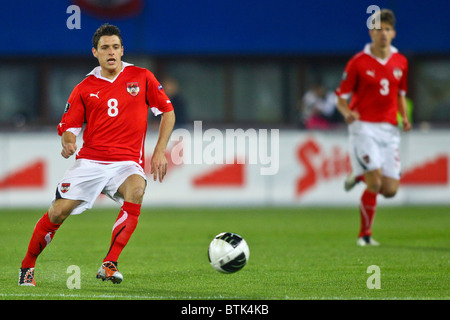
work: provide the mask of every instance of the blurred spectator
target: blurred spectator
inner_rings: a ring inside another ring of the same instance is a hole
[[[179,83],[176,79],[170,76],[166,76],[162,82],[162,85],[165,92],[170,99],[174,108],[176,115],[176,126],[185,126],[187,122],[186,107],[186,103],[182,95],[180,94]]]
[[[13,125],[16,129],[21,128],[22,128],[27,124],[28,120],[27,114],[24,112],[16,112],[12,117],[12,123]]]
[[[301,121],[301,127],[308,129],[315,129],[326,130],[334,127],[336,122],[340,120],[338,112],[336,108],[336,97],[333,91],[327,91],[324,86],[319,83],[315,83],[311,87],[303,96],[299,106]]]

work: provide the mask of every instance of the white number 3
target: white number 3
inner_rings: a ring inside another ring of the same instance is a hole
[[[118,108],[118,103],[117,99],[111,98],[113,99],[109,99],[107,103],[108,107],[108,115],[111,117],[115,117],[117,116],[119,111]]]
[[[388,95],[389,93],[389,80],[385,78],[384,78],[380,80],[380,84],[382,88],[380,90],[380,94],[384,96]]]

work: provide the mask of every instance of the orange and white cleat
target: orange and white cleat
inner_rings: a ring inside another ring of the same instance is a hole
[[[123,275],[118,271],[117,266],[117,262],[107,261],[105,261],[99,269],[96,277],[105,281],[111,280],[114,284],[118,284],[122,282],[123,278]]]
[[[21,286],[36,286],[36,284],[34,276],[34,268],[20,268],[19,275],[19,279],[18,284]]]

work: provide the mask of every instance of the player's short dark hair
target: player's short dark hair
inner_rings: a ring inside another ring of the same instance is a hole
[[[104,36],[110,36],[115,35],[119,37],[121,45],[123,45],[123,42],[121,34],[119,29],[117,26],[109,24],[110,23],[105,23],[96,30],[92,39],[92,44],[95,49],[97,49],[98,43],[101,37]]]
[[[374,14],[380,14],[380,22],[383,22],[390,25],[393,29],[395,28],[396,20],[395,16],[392,10],[388,9],[383,9],[378,12]]]

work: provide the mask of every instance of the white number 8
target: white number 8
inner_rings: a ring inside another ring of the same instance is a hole
[[[109,99],[107,103],[108,107],[108,115],[111,117],[115,117],[117,116],[119,111],[117,107],[118,107],[118,103],[117,99],[111,98],[113,99]]]
[[[384,78],[380,80],[380,84],[382,88],[380,90],[380,94],[384,96],[388,95],[389,93],[389,80],[385,78]]]

